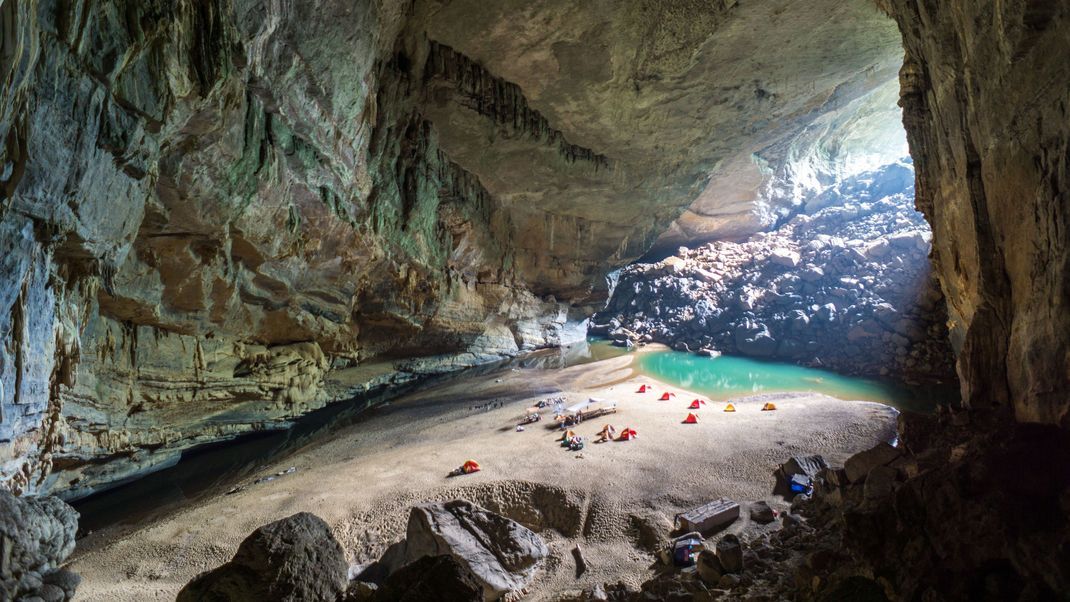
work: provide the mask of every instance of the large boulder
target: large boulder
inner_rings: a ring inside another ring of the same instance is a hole
[[[749,510],[750,516],[752,520],[760,524],[768,524],[774,522],[776,518],[776,512],[765,500],[760,500],[751,504]]]
[[[276,602],[334,601],[343,594],[347,585],[348,568],[343,551],[327,524],[314,514],[302,512],[261,527],[244,540],[231,561],[194,579],[179,592],[176,602]]]
[[[882,441],[872,448],[858,453],[847,460],[844,466],[848,480],[853,483],[863,480],[872,469],[889,464],[900,456],[900,450]]]
[[[769,254],[769,260],[774,264],[783,267],[794,268],[800,264],[800,254],[788,248],[776,248]]]
[[[388,550],[381,562],[388,573],[392,574],[401,567],[426,556],[451,555],[480,581],[486,600],[494,600],[509,592],[519,590],[525,587],[548,554],[548,548],[539,536],[519,523],[463,500],[455,500],[450,502],[425,504],[414,507],[410,514],[405,540]]]
[[[0,578],[0,600],[31,599],[47,594],[53,599],[70,599],[78,578],[64,579],[69,587],[62,587],[48,582],[50,577],[74,549],[79,514],[73,508],[57,498],[20,498],[5,490],[0,490]]]
[[[724,569],[719,558],[714,551],[706,549],[700,552],[696,559],[696,571],[702,581],[711,586],[716,586],[724,574]]]
[[[732,534],[727,534],[716,543],[716,554],[724,573],[742,573],[744,564],[742,543],[736,535]]]
[[[455,557],[450,555],[426,556],[407,565],[391,575],[369,600],[373,602],[456,602],[479,601],[484,599],[484,588],[482,582],[473,575],[471,571]]]
[[[746,323],[739,326],[735,332],[736,345],[740,352],[746,355],[761,357],[768,357],[773,355],[776,351],[778,343],[764,324],[754,324]]]

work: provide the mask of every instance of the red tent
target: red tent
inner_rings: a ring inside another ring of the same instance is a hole
[[[473,460],[468,460],[463,464],[462,469],[463,473],[470,474],[482,470],[478,463]]]
[[[647,392],[649,387],[645,384],[643,384],[638,388],[637,393],[645,393]]]
[[[694,413],[689,413],[687,417],[684,419],[683,423],[686,424],[695,424],[698,422],[697,417]]]
[[[660,398],[661,401],[667,401],[676,396],[675,393],[665,392]]]
[[[689,409],[700,409],[701,405],[705,405],[705,402],[701,400],[697,399],[693,400],[693,401],[689,407]]]
[[[634,429],[628,428],[624,428],[619,436],[617,440],[620,441],[626,441],[631,440],[637,437],[637,433]]]

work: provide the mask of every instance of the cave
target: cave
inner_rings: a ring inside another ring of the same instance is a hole
[[[1058,600],[1070,595],[1070,118],[1070,3],[1063,0],[596,0],[357,0],[0,0],[0,600],[277,600]]]

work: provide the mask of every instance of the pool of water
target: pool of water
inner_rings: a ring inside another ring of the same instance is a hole
[[[704,395],[717,401],[751,394],[777,392],[815,392],[846,400],[858,400],[884,403],[902,410],[931,411],[938,403],[946,403],[957,397],[957,384],[911,387],[894,383],[863,378],[845,376],[829,371],[776,362],[729,356],[711,358],[669,350],[643,351],[637,354],[635,366],[638,372],[660,381]]]

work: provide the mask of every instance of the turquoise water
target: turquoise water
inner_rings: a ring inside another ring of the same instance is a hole
[[[790,364],[726,356],[711,358],[669,350],[638,353],[635,366],[639,372],[657,380],[699,393],[717,401],[751,394],[777,392],[810,392],[821,393],[842,399],[880,402],[902,409],[918,411],[931,411],[937,403],[946,403],[956,394],[957,386],[910,387],[874,380],[840,375],[829,371],[798,366]]]

